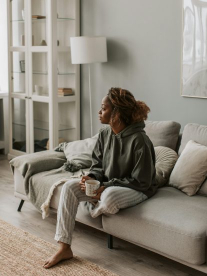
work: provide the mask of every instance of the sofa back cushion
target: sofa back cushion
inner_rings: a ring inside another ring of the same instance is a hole
[[[169,185],[174,187],[182,191],[188,195],[191,196],[197,193],[201,186],[207,176],[207,147],[198,143],[197,143],[190,139],[186,145],[180,156],[177,161],[173,170],[170,177]]]
[[[181,143],[179,150],[179,156],[185,147],[188,142],[188,141],[192,140],[202,145],[207,146],[207,126],[193,123],[188,123],[184,128],[182,136]]]
[[[154,146],[154,147],[159,146],[167,147],[176,150],[176,146],[178,139],[181,126],[179,123],[171,121],[146,121],[145,124],[146,124],[145,129],[146,133],[151,140]]]

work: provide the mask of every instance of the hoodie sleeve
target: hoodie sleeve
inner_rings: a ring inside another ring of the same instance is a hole
[[[101,140],[100,136],[100,132],[99,135],[99,136],[94,148],[93,152],[92,153],[92,165],[89,172],[88,176],[93,177],[97,180],[101,182],[103,182],[104,174],[102,166],[103,152]]]
[[[127,177],[118,179],[119,178],[114,178],[107,182],[103,182],[104,187],[117,186],[126,187],[131,188],[138,191],[143,192],[147,191],[150,187],[152,183],[153,178],[155,174],[155,156],[154,151],[150,149],[147,145],[144,145],[143,147],[135,152],[134,166],[132,169],[131,175]]]

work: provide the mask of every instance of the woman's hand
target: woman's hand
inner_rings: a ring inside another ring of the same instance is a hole
[[[100,188],[93,192],[97,195],[91,198],[95,199],[100,200],[101,195],[102,193],[105,189],[104,185],[103,187],[102,185]]]
[[[81,190],[82,191],[85,193],[86,187],[85,186],[85,182],[86,180],[95,179],[93,178],[92,178],[86,175],[87,176],[82,176],[81,181],[79,182]]]

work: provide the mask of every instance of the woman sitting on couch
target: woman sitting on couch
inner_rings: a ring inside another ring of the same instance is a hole
[[[134,96],[128,91],[120,88],[111,88],[106,97],[103,98],[101,108],[99,112],[99,118],[102,124],[107,124],[110,126],[100,129],[99,136],[92,154],[92,165],[88,175],[79,180],[71,180],[65,183],[62,189],[58,208],[57,221],[55,240],[57,240],[60,246],[58,252],[46,261],[43,267],[48,269],[63,260],[71,259],[73,256],[71,248],[72,235],[75,224],[75,219],[79,203],[82,201],[87,201],[87,207],[92,217],[95,218],[103,213],[108,215],[115,214],[121,209],[137,205],[155,194],[157,187],[155,179],[155,157],[154,148],[151,141],[145,133],[144,129],[145,125],[144,122],[150,109],[145,103],[135,100]],[[96,192],[97,195],[93,197],[86,196],[85,191],[85,181],[90,179],[95,179],[101,182],[101,186]]]

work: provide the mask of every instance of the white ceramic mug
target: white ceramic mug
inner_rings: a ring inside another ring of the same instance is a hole
[[[38,95],[42,95],[43,93],[43,87],[38,85],[35,85],[35,91]]]
[[[93,180],[89,179],[91,180],[87,180],[85,181],[86,191],[86,195],[88,196],[92,196],[90,197],[95,196],[96,196],[96,194],[92,193],[100,187],[100,182],[96,180]]]

